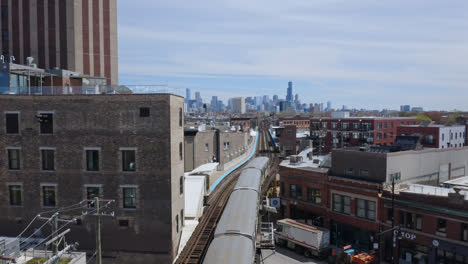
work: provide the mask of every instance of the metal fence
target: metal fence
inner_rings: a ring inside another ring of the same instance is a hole
[[[93,85],[81,86],[70,86],[66,85],[64,86],[39,86],[7,87],[0,87],[0,94],[13,95],[85,95],[108,94],[172,94],[182,96],[184,96],[182,89],[169,87],[165,85],[99,85],[91,86]]]

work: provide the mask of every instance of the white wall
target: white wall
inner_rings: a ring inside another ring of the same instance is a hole
[[[461,147],[464,145],[465,139],[465,126],[451,126],[449,127],[441,127],[439,131],[439,147],[440,149],[444,149],[452,147]]]

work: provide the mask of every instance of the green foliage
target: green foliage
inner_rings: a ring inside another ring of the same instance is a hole
[[[432,119],[424,114],[417,114],[416,118],[417,118],[419,122],[428,121],[432,121]]]

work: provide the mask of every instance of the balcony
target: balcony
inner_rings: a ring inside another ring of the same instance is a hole
[[[87,95],[110,94],[172,94],[182,96],[184,95],[181,89],[169,87],[165,85],[148,85],[144,86],[134,85],[85,85],[75,86],[66,85],[62,86],[32,86],[10,87],[0,87],[0,94],[9,95],[29,95],[40,96],[63,95]]]

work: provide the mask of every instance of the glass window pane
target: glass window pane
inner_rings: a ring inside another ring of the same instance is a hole
[[[17,185],[11,185],[9,186],[10,196],[10,205],[15,206],[21,206],[22,199],[21,194],[21,186]]]
[[[125,187],[127,188],[123,188],[123,207],[126,208],[136,208],[136,188],[134,187]]]
[[[86,151],[87,169],[89,171],[98,171],[99,169],[99,151],[97,150],[88,150]]]
[[[56,191],[54,186],[43,186],[43,205],[47,207],[55,207],[56,205]]]
[[[135,155],[135,151],[133,150],[123,150],[122,153],[122,159],[123,167],[123,171],[134,171],[136,170]]]
[[[19,150],[17,149],[8,149],[9,167],[10,170],[19,170],[20,168],[20,163]]]
[[[43,150],[41,151],[42,155],[42,169],[45,170],[54,170],[54,150]]]

